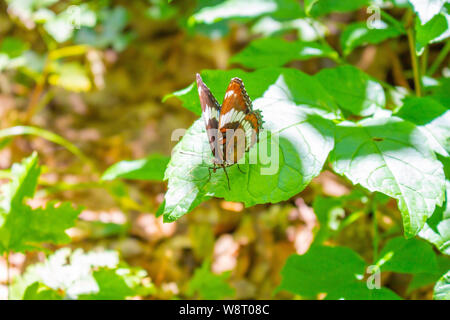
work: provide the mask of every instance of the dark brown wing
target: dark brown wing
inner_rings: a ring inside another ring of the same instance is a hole
[[[258,133],[261,122],[261,118],[260,113],[252,110],[252,104],[241,79],[237,78],[233,78],[230,83],[227,89],[220,113],[219,124],[219,130],[222,135],[219,138],[219,148],[222,144],[224,158],[228,164],[237,163],[247,150],[256,143]],[[230,130],[228,136],[227,135],[227,130]]]
[[[202,80],[201,76],[197,73],[196,79],[198,90],[199,97],[202,110],[202,116],[205,122],[206,129],[212,153],[216,159],[223,159],[222,152],[222,148],[218,148],[217,146],[219,142],[218,135],[219,137],[219,123],[220,111],[221,107],[209,89]]]

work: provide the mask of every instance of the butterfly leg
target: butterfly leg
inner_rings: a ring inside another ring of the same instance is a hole
[[[230,183],[229,178],[227,173],[226,168],[227,167],[223,166],[222,167],[225,173],[227,179],[228,185],[229,190],[231,191]]]

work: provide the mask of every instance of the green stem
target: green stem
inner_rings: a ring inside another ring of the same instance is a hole
[[[371,207],[372,212],[373,226],[373,261],[374,263],[377,261],[378,255],[379,241],[378,226],[376,212],[376,206],[375,202],[372,201]]]
[[[421,64],[420,66],[421,68],[420,73],[421,71],[421,75],[425,75],[426,73],[428,61],[429,46],[425,47],[424,51],[421,57]]]
[[[397,29],[401,32],[404,33],[405,31],[405,29],[403,25],[393,17],[386,12],[382,10],[380,12],[381,17],[390,23],[393,27]]]
[[[437,57],[434,61],[430,68],[428,69],[427,74],[427,75],[431,76],[435,73],[450,51],[450,40],[448,41],[447,41],[444,47],[439,53]]]
[[[410,22],[407,28],[407,33],[410,52],[413,70],[415,89],[416,94],[419,98],[422,94],[420,72],[418,64],[418,59],[416,54],[415,45],[415,39],[413,23],[411,22]]]

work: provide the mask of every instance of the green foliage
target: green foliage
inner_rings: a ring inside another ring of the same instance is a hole
[[[377,21],[373,27],[369,28],[367,24],[369,22],[358,22],[350,24],[346,27],[342,33],[340,38],[340,42],[343,53],[345,56],[351,53],[355,48],[369,44],[377,44],[391,38],[395,38],[403,34],[404,34],[404,29],[396,26],[391,26],[382,21]]]
[[[437,207],[434,212],[432,216],[428,219],[423,229],[420,231],[419,236],[427,240],[435,245],[441,252],[445,254],[450,255],[450,199],[449,201],[450,193],[450,161],[448,157],[443,161],[446,178],[446,195],[445,202],[441,207]]]
[[[227,282],[227,281],[231,274],[231,272],[225,272],[220,275],[216,275],[210,271],[210,263],[206,259],[201,267],[196,269],[193,276],[189,282],[187,293],[190,297],[196,294],[202,299],[213,300],[228,298],[234,295],[235,291]]]
[[[285,18],[294,18],[301,15],[302,11],[298,2],[294,0],[249,0],[244,2],[237,0],[215,1],[208,0],[204,1],[200,1],[200,6],[193,15],[189,19],[190,24],[203,23],[209,24],[228,19],[250,19],[269,14],[274,17]]]
[[[392,271],[400,273],[434,273],[438,272],[438,266],[435,254],[431,246],[427,243],[418,239],[411,239],[407,240],[402,237],[397,237],[389,240],[385,245],[379,255],[380,257],[377,263],[380,267],[382,271]]]
[[[365,272],[366,264],[364,260],[356,253],[350,249],[345,247],[312,246],[305,255],[293,255],[289,257],[281,273],[282,277],[282,282],[277,290],[286,290],[300,295],[307,298],[312,298],[321,293],[327,293],[326,299],[399,299],[398,296],[387,288],[375,289],[369,289],[364,281],[362,281]]]
[[[252,148],[246,156],[246,162],[242,167],[245,173],[241,173],[236,166],[228,168],[231,190],[228,190],[225,175],[221,170],[209,176],[208,168],[211,164],[212,154],[206,137],[203,119],[197,120],[174,149],[171,160],[165,174],[165,179],[169,179],[165,202],[164,217],[166,221],[174,221],[211,196],[223,197],[227,200],[244,202],[247,207],[258,203],[277,202],[287,199],[304,189],[311,179],[319,174],[329,152],[333,146],[334,124],[326,118],[335,118],[338,110],[319,83],[312,77],[293,69],[263,69],[252,73],[241,73],[250,97],[258,97],[254,101],[254,108],[261,111],[265,121],[264,127],[265,131],[260,133],[260,142],[269,140],[270,150],[271,163],[267,163],[269,159],[260,160],[261,149]],[[205,74],[204,79],[214,87],[218,85],[224,90],[229,80],[229,71],[211,71]],[[198,97],[192,98],[188,92],[181,98],[187,103],[198,105]],[[250,159],[259,159],[257,164],[248,165]]]
[[[417,128],[410,123],[395,117],[379,117],[381,118],[366,119],[357,123],[343,122],[336,127],[336,144],[331,156],[331,160],[335,171],[346,176],[355,184],[359,184],[371,191],[381,192],[398,200],[398,205],[402,215],[405,236],[411,237],[417,234],[434,211],[435,207],[442,205],[444,198],[444,174],[442,165],[428,146],[425,138]]]
[[[434,288],[434,299],[439,300],[450,300],[450,271],[449,271],[444,275],[442,276],[436,284]]]
[[[34,283],[27,287],[25,292],[23,295],[22,299],[25,300],[62,300],[62,297],[54,290],[43,284],[38,282],[34,282]]]
[[[246,48],[236,55],[231,58],[230,62],[238,63],[246,67],[256,69],[266,67],[279,67],[283,66],[287,63],[296,60],[304,60],[316,57],[326,57],[332,59],[337,59],[338,55],[332,48],[327,45],[313,42],[296,41],[288,42],[278,38],[264,38],[252,41]]]
[[[69,248],[63,248],[48,257],[46,261],[29,266],[23,275],[17,278],[11,288],[11,295],[13,299],[27,298],[32,299],[76,299],[99,300],[120,300],[130,296],[139,295],[145,296],[154,293],[154,285],[143,280],[148,276],[144,270],[129,267],[119,260],[118,252],[112,251],[91,251],[85,254],[81,248],[72,252]]]
[[[145,180],[162,181],[164,177],[164,172],[170,159],[168,157],[158,154],[154,154],[144,159],[129,161],[122,161],[115,164],[110,167],[106,170],[102,176],[102,180],[113,180],[117,178]]]
[[[356,10],[362,7],[370,4],[370,0],[306,0],[305,3],[305,9],[306,13],[314,17],[322,16],[328,14],[332,12],[347,12]]]
[[[438,271],[431,273],[418,273],[413,275],[413,278],[409,284],[408,289],[408,293],[414,290],[437,282],[443,274],[450,270],[450,257],[444,256],[437,256],[438,267]]]
[[[423,25],[416,19],[415,31],[416,29],[416,46],[415,46],[417,54],[422,54],[426,46],[430,44],[442,41],[446,39],[450,36],[450,15],[447,13],[442,13],[435,16],[429,21]]]
[[[450,123],[450,110],[438,102],[431,98],[427,97],[408,97],[403,101],[404,103],[400,110],[396,114],[396,115],[417,125],[428,138],[428,142],[434,151],[446,157],[450,151],[450,128],[448,124]]]
[[[343,109],[355,115],[366,116],[372,115],[378,110],[384,108],[386,101],[385,95],[382,86],[375,80],[363,72],[352,66],[348,65],[334,68],[324,69],[315,75],[315,76],[326,90],[335,100],[338,105]]]
[[[133,33],[124,31],[130,18],[128,11],[123,7],[117,6],[113,8],[105,8],[100,11],[98,15],[100,21],[103,27],[99,31],[91,26],[87,27],[83,27],[76,33],[75,42],[89,45],[100,48],[104,48],[111,46],[118,51],[124,50],[126,47],[134,37]]]
[[[351,224],[365,213],[361,208],[361,204],[365,204],[368,200],[367,196],[356,190],[350,194],[339,197],[324,197],[318,196],[314,199],[313,206],[314,212],[319,222],[320,226],[314,238],[314,244],[321,244],[325,241],[337,235],[342,229]],[[352,213],[347,216],[346,215],[345,208],[349,209]]]
[[[59,205],[54,201],[47,203],[46,208],[41,208],[33,209],[26,204],[26,199],[34,196],[40,171],[38,164],[37,152],[19,164],[14,164],[11,169],[11,173],[12,181],[8,184],[2,185],[0,196],[0,253],[12,251],[19,252],[41,249],[41,243],[48,242],[58,244],[69,243],[71,238],[64,231],[73,226],[82,209],[74,209],[70,203],[63,203]]]
[[[420,22],[422,25],[426,23],[431,20],[434,16],[438,14],[443,7],[445,2],[445,0],[409,0],[413,8],[415,13],[418,15]]]

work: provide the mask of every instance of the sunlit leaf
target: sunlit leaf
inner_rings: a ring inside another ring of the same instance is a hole
[[[46,259],[44,262],[31,265],[26,269],[25,273],[16,279],[11,289],[12,298],[17,299],[22,298],[27,287],[35,282],[39,282],[52,289],[62,293],[65,299],[123,299],[129,296],[140,295],[145,296],[154,292],[154,288],[151,283],[145,284],[141,282],[147,275],[143,269],[130,268],[120,262],[118,252],[114,251],[93,251],[84,253],[82,249],[78,249],[72,252],[70,248],[64,248],[57,251]]]
[[[356,115],[366,116],[374,114],[377,110],[384,107],[386,102],[385,95],[382,86],[374,79],[360,70],[352,66],[348,65],[334,68],[327,68],[320,71],[315,77],[320,81],[322,85],[335,100],[340,107]]]
[[[450,37],[450,15],[446,13],[442,13],[435,16],[430,20],[426,23],[422,25],[419,21],[416,20],[415,28],[416,32],[416,42],[415,40],[416,52],[421,55],[425,47],[429,44],[439,42],[444,40]]]
[[[48,77],[48,82],[53,85],[62,87],[67,90],[72,91],[78,92],[83,91],[89,91],[91,88],[91,82],[88,76],[87,72],[84,67],[77,63],[66,63],[62,64],[55,64],[52,74]]]
[[[202,3],[200,7],[190,18],[190,23],[205,23],[209,24],[217,22],[224,19],[239,18],[255,18],[264,15],[270,14],[275,17],[289,18],[300,17],[302,11],[298,2],[294,0],[249,0],[245,1],[235,0],[227,0],[225,1],[212,3],[208,4],[208,2]]]
[[[336,12],[346,12],[353,11],[370,4],[370,0],[313,0],[309,0],[305,5],[305,10],[312,16],[316,17],[325,15],[329,13]]]
[[[444,167],[446,178],[446,196],[444,204],[440,207],[436,208],[434,213],[427,221],[423,229],[420,231],[419,236],[427,240],[435,245],[441,252],[445,254],[450,255],[450,189],[450,161],[448,157],[440,160],[444,163]]]
[[[201,202],[212,196],[224,198],[230,201],[241,201],[247,206],[269,202],[273,203],[288,199],[305,188],[312,178],[319,174],[333,144],[333,123],[326,118],[334,119],[339,112],[320,84],[312,77],[295,70],[287,69],[262,69],[253,73],[240,72],[250,97],[260,97],[254,100],[254,108],[261,110],[265,123],[260,134],[260,142],[246,154],[245,163],[240,165],[243,173],[235,165],[227,168],[230,184],[230,190],[228,190],[226,177],[222,169],[209,175],[208,168],[212,166],[212,153],[207,139],[205,125],[203,119],[197,120],[186,133],[173,151],[171,160],[165,173],[165,179],[168,179],[168,190],[165,196],[165,209],[164,216],[166,221],[173,221],[190,211]],[[236,74],[231,71],[204,72],[206,84],[211,84],[211,90],[216,94],[215,88],[219,87],[223,93],[230,78]],[[190,93],[182,97],[186,104],[199,104],[197,96],[191,100]],[[264,82],[272,78],[273,83],[269,85]],[[253,164],[249,164],[251,158]]]
[[[34,282],[34,283],[27,287],[22,299],[25,300],[62,300],[62,296],[57,292],[54,290],[43,284],[38,282]]]
[[[434,293],[433,298],[436,300],[450,300],[450,271],[449,271],[444,275],[443,275],[439,281],[436,284],[434,288]]]
[[[266,16],[261,18],[252,25],[251,32],[257,34],[261,34],[265,37],[282,35],[286,32],[293,30],[297,31],[298,39],[304,41],[315,41],[326,36],[328,31],[327,27],[319,21],[309,18],[302,18],[291,20],[277,20],[270,16]]]
[[[345,28],[341,35],[340,40],[341,47],[344,55],[350,54],[355,48],[369,44],[377,44],[382,42],[388,39],[397,37],[404,34],[404,30],[399,30],[397,27],[391,26],[382,21],[377,21],[373,22],[373,26],[369,29],[368,24],[370,22],[358,22],[350,24]]]
[[[422,25],[426,23],[432,19],[435,15],[439,13],[445,2],[445,0],[409,0],[414,10],[417,14],[419,18]]]
[[[231,58],[230,62],[238,63],[249,68],[279,67],[284,65],[289,62],[297,60],[304,60],[312,58],[324,57],[332,59],[338,59],[338,54],[332,48],[327,45],[311,42],[296,41],[288,42],[282,39],[276,38],[265,38],[252,41],[246,48]]]
[[[424,133],[427,136],[430,147],[436,152],[446,157],[450,151],[450,110],[431,98],[425,97],[409,97],[404,99],[402,108],[398,111],[396,115],[417,125]]]
[[[417,234],[434,211],[436,206],[442,205],[444,198],[444,174],[442,165],[427,145],[426,139],[417,127],[396,117],[385,118],[381,118],[363,120],[357,123],[343,122],[337,126],[336,135],[336,145],[331,157],[334,170],[350,179],[355,184],[359,184],[371,191],[378,191],[398,200],[398,205],[402,215],[405,236],[411,237]]]
[[[162,181],[164,177],[164,172],[170,159],[169,157],[157,154],[154,154],[145,159],[127,161],[121,161],[113,165],[106,170],[102,176],[102,180],[112,180],[117,178],[132,179],[143,180]]]
[[[64,231],[73,226],[82,209],[74,209],[71,204],[66,202],[59,205],[55,201],[49,202],[45,208],[41,208],[33,209],[25,203],[25,199],[33,196],[34,194],[40,172],[37,155],[35,152],[32,156],[26,159],[20,164],[14,164],[11,170],[12,181],[8,184],[2,185],[0,196],[0,253],[11,251],[20,252],[39,249],[44,242],[49,242],[57,244],[61,244],[70,242],[70,238]]]

